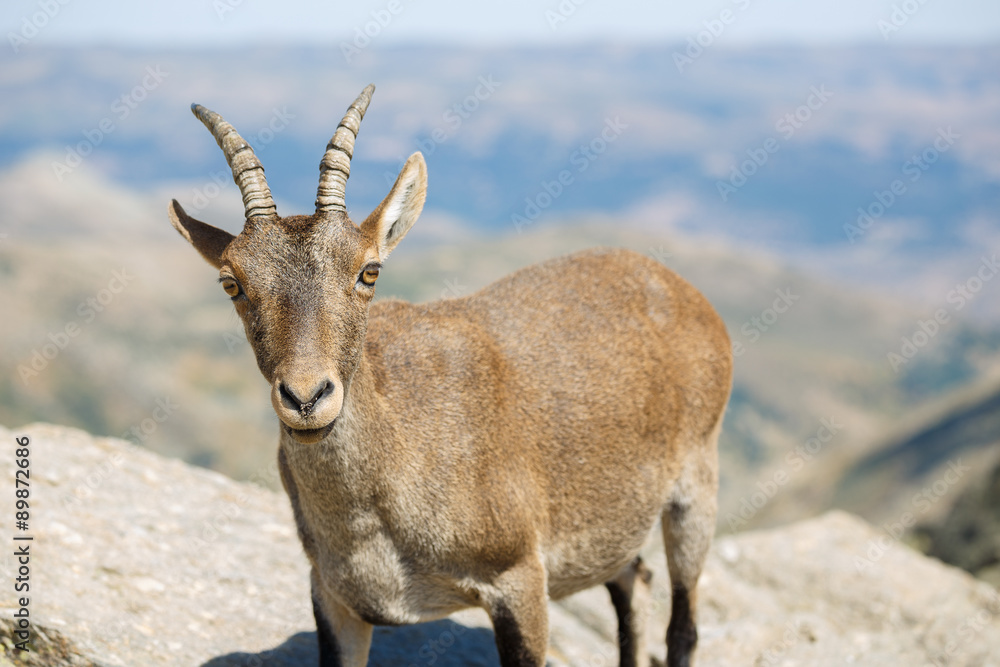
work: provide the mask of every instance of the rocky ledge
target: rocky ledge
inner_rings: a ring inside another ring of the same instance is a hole
[[[287,666],[316,664],[315,631],[309,602],[306,561],[297,540],[286,496],[252,483],[239,483],[212,472],[164,458],[120,440],[94,437],[77,430],[37,423],[14,432],[0,427],[2,491],[3,584],[0,599],[0,665],[124,665]],[[891,525],[876,529],[849,514],[836,512],[779,529],[717,538],[699,588],[700,665],[1000,665],[1000,594],[987,584],[895,542]],[[406,666],[499,665],[486,615],[478,611],[419,626],[377,629],[370,664]],[[594,589],[551,605],[550,665],[617,665],[612,609],[605,590]],[[670,592],[659,548],[654,541],[645,554],[654,571],[655,612],[649,640],[650,652],[661,659]],[[30,491],[27,530],[17,529],[15,504],[16,438],[29,436]],[[31,651],[15,651],[19,616],[28,613]],[[15,550],[29,548],[26,576]],[[259,480],[275,479],[275,468],[254,475]],[[19,576],[31,587],[28,592],[14,590]]]

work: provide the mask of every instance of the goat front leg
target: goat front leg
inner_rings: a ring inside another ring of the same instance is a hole
[[[323,591],[322,583],[314,567],[311,578],[313,610],[316,622],[319,648],[319,667],[363,667],[367,665],[373,630],[373,626],[353,616],[348,609]]]
[[[548,645],[548,600],[546,572],[539,556],[535,556],[530,561],[521,563],[501,574],[495,582],[487,603],[486,609],[492,620],[496,642],[502,667],[544,667]]]

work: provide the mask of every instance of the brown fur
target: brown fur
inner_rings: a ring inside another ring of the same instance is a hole
[[[714,528],[717,475],[716,440],[731,381],[730,343],[721,320],[697,290],[657,262],[625,250],[593,249],[523,269],[466,298],[416,305],[393,301],[370,304],[374,291],[360,280],[366,266],[381,264],[420,214],[426,186],[423,158],[413,155],[386,200],[358,227],[340,212],[251,221],[236,238],[189,218],[174,201],[169,210],[174,225],[225,277],[239,282],[244,295],[234,300],[282,423],[279,462],[306,553],[311,562],[322,657],[329,665],[364,666],[373,624],[404,624],[433,619],[470,606],[483,607],[493,618],[502,665],[543,665],[548,638],[546,601],[610,581],[617,606],[649,595],[633,596],[637,553],[661,514],[673,587],[684,589],[682,616],[693,618],[696,583]],[[671,664],[680,664],[692,647],[693,619],[676,647],[670,644]],[[626,664],[646,664],[649,658],[633,647]],[[640,634],[641,609],[622,627]]]

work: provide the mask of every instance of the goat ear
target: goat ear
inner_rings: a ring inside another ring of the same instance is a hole
[[[230,242],[235,238],[232,234],[188,216],[176,199],[172,200],[168,206],[168,215],[173,226],[202,256],[207,262],[216,268],[222,268],[221,255]]]
[[[425,161],[421,153],[417,151],[408,158],[389,194],[361,225],[361,230],[377,247],[380,259],[384,260],[417,220],[424,206],[427,184],[427,173]]]

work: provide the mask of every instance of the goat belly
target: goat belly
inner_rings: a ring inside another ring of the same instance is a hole
[[[387,540],[371,540],[346,556],[335,554],[320,557],[319,569],[325,587],[345,606],[353,610],[362,619],[374,625],[403,625],[435,620],[476,604],[476,600],[456,586],[454,580],[439,575],[416,572],[405,566],[398,553]]]

